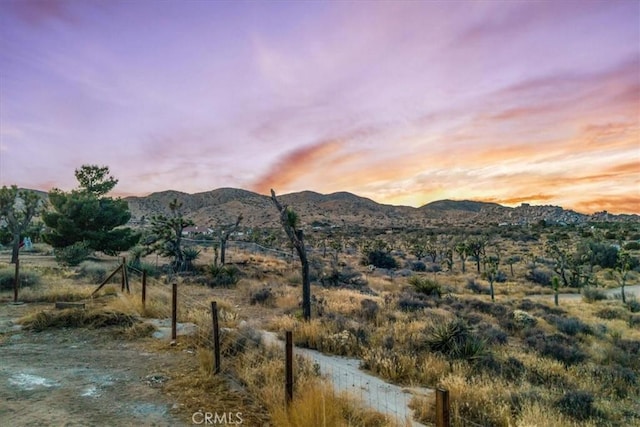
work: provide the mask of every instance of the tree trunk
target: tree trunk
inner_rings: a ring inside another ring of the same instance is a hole
[[[12,254],[11,263],[15,264],[17,261],[19,256],[20,242],[20,234],[18,233],[14,233],[13,235],[12,250]]]
[[[311,291],[310,286],[309,265],[304,246],[300,247],[296,246],[297,251],[299,256],[302,267],[302,274],[303,306],[303,318],[308,322],[311,318]],[[296,234],[300,242],[303,242],[303,230],[296,230]]]
[[[226,239],[221,239],[220,244],[220,261],[221,265],[225,266],[226,244]]]

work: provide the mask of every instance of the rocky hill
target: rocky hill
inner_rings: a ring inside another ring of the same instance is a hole
[[[541,222],[575,224],[591,220],[624,221],[640,221],[639,215],[617,215],[598,213],[590,216],[556,206],[533,206],[526,204],[513,208],[491,203],[465,200],[461,201],[447,200],[433,202],[418,208],[386,205],[346,192],[340,192],[325,195],[310,191],[304,191],[278,196],[282,203],[287,204],[299,213],[303,224],[308,227],[359,226],[370,228],[424,227],[448,224],[531,224]],[[169,213],[169,202],[176,198],[181,202],[184,215],[200,226],[213,226],[231,223],[241,213],[244,218],[242,224],[247,227],[278,227],[277,212],[269,197],[245,190],[230,188],[222,188],[211,191],[193,194],[170,191],[158,192],[145,197],[126,197],[132,214],[132,222],[136,224],[145,223],[154,215]]]

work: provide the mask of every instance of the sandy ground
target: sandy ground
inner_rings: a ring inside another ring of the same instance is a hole
[[[16,306],[2,302],[0,311],[0,426],[179,426],[188,424],[172,414],[175,403],[159,389],[164,377],[157,372],[167,371],[175,356],[170,353],[147,353],[139,344],[112,339],[105,330],[69,329],[58,329],[38,333],[18,330],[12,323],[32,308],[28,305]]]

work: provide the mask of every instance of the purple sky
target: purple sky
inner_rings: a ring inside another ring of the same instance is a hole
[[[640,1],[389,1],[278,1],[30,1],[3,0],[0,9],[0,184],[48,190],[55,186],[67,190],[76,186],[73,170],[83,164],[108,165],[120,182],[115,193],[140,195],[171,189],[193,193],[223,187],[239,187],[264,193],[312,190],[321,192],[348,191],[382,202],[417,206],[442,198],[489,200],[511,205],[522,203],[557,204],[583,211],[640,212]]]

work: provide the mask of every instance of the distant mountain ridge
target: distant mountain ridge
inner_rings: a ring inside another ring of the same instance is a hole
[[[434,201],[417,208],[406,206],[387,205],[347,192],[324,194],[311,191],[304,191],[277,196],[281,202],[289,205],[300,214],[303,225],[344,226],[359,226],[371,228],[414,227],[450,224],[532,224],[542,220],[553,223],[576,224],[591,220],[624,221],[640,221],[640,215],[615,215],[604,212],[586,215],[557,206],[534,206],[526,204],[513,208],[494,203],[468,200],[446,200]],[[214,226],[233,222],[239,214],[243,215],[243,225],[249,227],[278,227],[277,211],[268,196],[237,188],[220,188],[212,191],[190,194],[170,190],[155,193],[142,197],[126,197],[132,216],[132,223],[143,223],[154,215],[169,213],[168,205],[175,197],[181,202],[183,214],[201,226]]]

